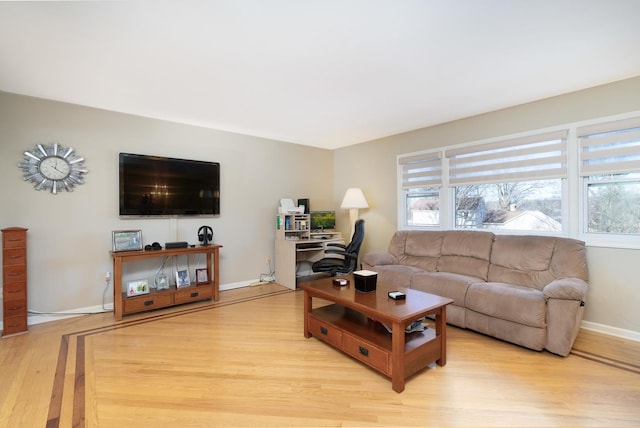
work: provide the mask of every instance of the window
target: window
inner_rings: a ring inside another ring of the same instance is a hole
[[[585,205],[585,218],[583,224],[583,232],[587,234],[630,235],[640,236],[640,117],[624,120],[609,122],[578,128],[577,132],[580,145],[580,174],[583,180]]]
[[[410,188],[405,191],[405,210],[407,214],[406,221],[409,226],[440,226],[439,196],[440,188],[436,187],[428,188]]]
[[[447,149],[442,157],[440,151],[428,152],[399,158],[399,166],[401,170],[403,206],[401,212],[405,227],[440,227],[451,225],[456,228],[487,229],[500,229],[562,232],[562,181],[566,176],[567,144],[566,140],[567,130],[553,132],[495,141],[458,148]],[[447,209],[449,199],[454,200],[452,209]],[[443,186],[443,175],[447,176],[447,187]],[[452,212],[453,218],[446,217]]]
[[[399,185],[399,228],[477,229],[529,233],[558,234],[585,240],[591,245],[639,248],[640,244],[640,115],[636,112],[618,117],[567,125],[563,128],[525,134],[398,156]]]
[[[406,213],[405,220],[407,226],[418,227],[424,226],[431,227],[440,225],[440,216],[439,212],[440,192],[442,181],[442,158],[440,150],[435,152],[426,152],[399,158],[398,161],[400,168],[402,187],[403,207],[402,211]]]
[[[445,155],[449,160],[449,182],[455,195],[455,227],[459,228],[562,232],[562,181],[567,175],[567,130],[560,131],[502,140],[455,149],[446,150]]]
[[[562,232],[562,179],[548,180],[520,181],[486,184],[458,186],[454,187],[455,197],[455,228],[486,229],[520,231]]]

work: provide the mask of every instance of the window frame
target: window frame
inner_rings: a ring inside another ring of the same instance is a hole
[[[471,149],[492,144],[506,140],[516,141],[538,135],[566,131],[566,178],[561,178],[561,191],[562,231],[556,233],[527,230],[482,229],[498,234],[547,235],[568,237],[585,241],[588,246],[640,249],[640,234],[615,234],[587,232],[588,210],[587,196],[589,176],[581,176],[581,154],[580,141],[578,137],[579,129],[613,122],[640,119],[640,110],[628,113],[561,125],[553,127],[454,145],[437,147],[416,152],[397,155],[398,178],[397,193],[397,230],[444,230],[455,229],[455,185],[449,184],[449,160],[447,152]],[[407,157],[428,153],[442,152],[442,172],[440,192],[439,216],[440,224],[436,226],[426,225],[422,226],[408,225],[407,199],[407,190],[403,187],[401,163]],[[529,181],[541,179],[532,176]]]

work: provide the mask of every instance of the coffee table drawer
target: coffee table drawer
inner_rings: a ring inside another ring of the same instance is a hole
[[[388,352],[363,341],[363,340],[346,333],[343,333],[343,351],[357,359],[390,376],[389,361],[390,361]]]
[[[343,334],[341,330],[328,323],[309,315],[309,331],[313,336],[326,342],[340,349],[342,348],[343,338]]]

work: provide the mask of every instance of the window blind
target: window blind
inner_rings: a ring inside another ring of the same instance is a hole
[[[405,189],[438,186],[442,186],[442,151],[430,152],[409,156],[399,158],[398,162],[401,168],[402,180],[402,188]]]
[[[567,178],[567,130],[552,132],[476,145],[450,150],[446,150],[445,155],[449,160],[449,183],[453,185],[464,185],[559,178]]]
[[[640,117],[580,127],[576,130],[580,146],[580,175],[585,176],[605,174],[614,174],[634,172],[640,171]]]

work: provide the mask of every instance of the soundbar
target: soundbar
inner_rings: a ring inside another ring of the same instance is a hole
[[[182,248],[186,248],[188,247],[188,243],[185,241],[180,241],[176,242],[166,242],[165,244],[165,248],[168,249]]]

